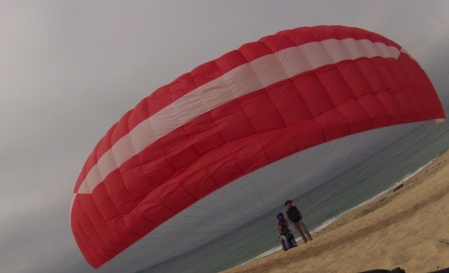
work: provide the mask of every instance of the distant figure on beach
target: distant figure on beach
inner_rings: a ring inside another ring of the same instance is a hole
[[[305,243],[306,243],[313,240],[311,235],[302,220],[302,215],[297,207],[292,205],[292,200],[287,200],[284,205],[288,208],[286,212],[288,218],[292,223],[292,224],[298,231],[304,242]]]
[[[284,216],[280,211],[277,215],[277,227],[279,234],[279,236],[283,242],[283,249],[285,245],[285,250],[287,250],[293,247],[296,247],[297,245],[296,241],[293,235],[288,228],[288,222],[284,217]]]

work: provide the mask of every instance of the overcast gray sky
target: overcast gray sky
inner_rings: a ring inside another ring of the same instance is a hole
[[[413,55],[428,73],[446,107],[449,105],[449,1],[273,1],[167,1],[120,1],[50,0],[46,1],[0,0],[0,9],[0,184],[0,272],[11,273],[94,272],[84,260],[71,233],[69,215],[70,202],[74,185],[83,164],[95,145],[106,132],[124,113],[157,88],[170,82],[180,75],[243,44],[284,29],[324,24],[355,26],[379,33],[397,42]]]

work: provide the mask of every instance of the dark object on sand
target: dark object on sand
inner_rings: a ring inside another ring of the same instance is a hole
[[[446,269],[442,269],[437,271],[428,272],[431,273],[449,273],[449,268],[444,268]]]
[[[405,185],[403,183],[399,185],[393,189],[393,193],[394,192],[403,187]]]
[[[405,273],[405,271],[399,267],[398,267],[394,269],[390,271],[391,270],[379,269],[372,270],[360,272],[358,273]]]

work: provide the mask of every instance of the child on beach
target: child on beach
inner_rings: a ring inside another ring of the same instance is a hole
[[[283,242],[286,250],[287,250],[298,245],[297,244],[293,235],[288,228],[288,223],[284,216],[280,211],[277,215],[277,227],[279,234],[279,235]]]

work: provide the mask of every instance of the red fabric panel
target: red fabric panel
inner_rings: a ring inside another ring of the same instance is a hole
[[[281,159],[286,157],[296,152],[297,148],[294,139],[292,135],[288,133],[286,133],[284,128],[280,129],[274,130],[264,133],[258,135],[258,140],[261,144],[264,151],[265,152],[269,162],[274,162]],[[276,139],[276,142],[271,141],[270,139]]]
[[[432,90],[433,88],[429,78],[427,77],[425,73],[419,65],[405,54],[401,54],[397,61],[398,70],[399,69],[406,67],[409,69],[402,69],[401,75],[407,79],[409,84],[406,89],[410,99],[415,107],[415,109],[420,109],[420,113],[424,113],[429,114],[435,111],[434,102],[440,100],[435,92],[427,92],[424,90]],[[423,116],[418,116],[419,118],[423,118]],[[420,91],[422,92],[415,92]]]
[[[325,142],[325,136],[323,130],[321,126],[315,119],[313,119],[302,122],[289,126],[289,130],[292,136],[299,151],[307,149],[307,148],[315,146]]]
[[[248,174],[270,163],[263,147],[259,141],[258,142],[255,134],[254,136],[246,138],[236,141],[229,143],[228,148],[234,159],[237,163],[238,168],[244,173],[242,174]]]
[[[178,213],[182,211],[185,207],[186,203],[192,204],[197,201],[194,197],[187,192],[181,185],[181,177],[178,176],[165,183],[163,188],[154,190],[157,194],[158,198],[162,204],[171,211],[169,218]],[[198,171],[194,178],[199,178]],[[148,219],[151,220],[151,218]]]
[[[285,36],[274,35],[270,35],[260,39],[261,42],[265,44],[265,46],[269,48],[272,52],[276,52],[284,49],[296,46],[296,45],[292,40]]]
[[[103,183],[105,188],[100,190],[99,188],[98,191],[102,190],[106,192],[114,206],[120,215],[125,215],[129,213],[135,206],[135,201],[130,194],[124,185],[120,169],[117,169],[109,174],[104,181],[108,181],[110,183]],[[96,188],[92,194],[94,194],[97,188]]]
[[[294,42],[297,45],[301,45],[307,43],[314,42],[318,41],[318,39],[314,34],[316,33],[309,31],[307,31],[307,29],[304,29],[305,31],[302,32],[288,31],[280,34],[284,35]],[[318,30],[318,28],[315,29]]]
[[[197,158],[197,152],[191,147],[190,142],[190,138],[184,130],[175,130],[170,136],[169,138],[164,137],[158,141],[160,146],[164,151],[165,157],[170,164],[174,169],[178,169],[182,167],[191,162]]]
[[[76,219],[72,219],[72,228],[75,228],[77,235],[75,238],[83,236],[81,240],[86,250],[91,254],[88,261],[89,263],[94,262],[98,265],[102,265],[99,262],[110,256],[114,256],[118,253],[117,249],[121,249],[130,243],[125,236],[125,242],[117,241],[111,232],[111,230],[99,212],[96,204],[95,204],[91,195],[82,195],[84,196],[79,196],[73,205],[73,212],[80,216]],[[90,213],[82,213],[86,211]]]
[[[381,91],[387,89],[387,86],[377,69],[374,65],[374,61],[377,57],[376,58],[368,59],[361,59],[354,63],[359,73],[362,77],[363,78],[355,78],[354,81],[357,80],[362,80],[362,79],[366,81],[370,87],[371,90],[376,94]],[[347,77],[351,79],[351,76]]]
[[[144,217],[155,226],[159,226],[170,218],[177,214],[169,208],[165,206],[165,205],[159,198],[159,194],[161,193],[161,188],[157,188],[149,193],[142,201],[138,203],[137,208],[143,217]],[[166,185],[171,186],[168,190],[173,189],[174,185],[168,184]]]
[[[285,125],[287,126],[306,120],[310,119],[312,117],[305,103],[300,94],[291,80],[282,81],[265,89],[272,102],[275,106],[281,117]]]
[[[196,86],[200,86],[217,78],[221,76],[223,73],[218,66],[216,62],[211,61],[201,65],[191,72],[191,77],[195,85]]]
[[[215,122],[216,127],[221,136],[225,142],[230,142],[236,140],[241,139],[254,134],[254,130],[249,121],[244,111],[237,100],[234,100],[222,106],[211,111],[210,115]]]
[[[88,233],[90,229],[85,225],[89,226],[89,222],[84,221],[85,218],[87,218],[87,214],[82,212],[76,209],[72,209],[72,213],[78,214],[76,221],[72,220],[71,222],[71,226],[73,233],[75,239],[86,260],[89,264],[95,268],[97,268],[103,264],[109,258],[101,256],[96,245],[95,245],[93,240],[89,237],[92,237],[92,233]]]
[[[313,118],[314,117],[323,113],[335,107],[333,103],[316,74],[320,73],[313,71],[311,72],[307,72],[303,74],[292,79],[295,86],[305,103]]]
[[[208,153],[203,156],[201,160],[204,164],[204,168],[214,183],[220,187],[224,186],[229,183],[225,181],[233,181],[244,175],[244,174],[237,164],[233,154],[229,150],[229,145],[226,144],[219,147],[212,153]]]
[[[131,115],[132,111],[128,111],[121,119],[120,122],[116,123],[116,125],[113,131],[111,132],[110,137],[110,143],[115,143],[119,140],[130,131],[130,129],[128,123],[129,118]]]
[[[383,106],[376,96],[370,94],[361,97],[357,100],[367,113],[369,115],[369,119],[371,123],[372,128],[379,128],[384,127],[389,125],[390,117],[389,113],[387,111]]]
[[[126,162],[121,166],[119,167],[119,171],[125,187],[127,190],[132,200],[138,200],[142,199],[146,195],[148,191],[153,189],[152,185],[147,178],[141,163],[142,162],[139,156],[134,156]]]
[[[351,100],[344,102],[337,106],[337,110],[341,113],[348,122],[350,127],[350,134],[354,134],[368,130],[373,127],[372,126],[370,117],[366,111],[361,104],[354,100]]]
[[[172,173],[176,170],[168,160],[160,147],[159,142],[156,143],[148,147],[141,152],[138,156],[141,166],[147,181],[149,182],[150,188],[155,188],[165,181],[167,177],[167,173]],[[151,161],[151,164],[146,163]],[[147,189],[148,192],[151,189]]]
[[[149,115],[150,110],[149,109],[149,103],[148,99],[144,99],[139,102],[131,113],[128,120],[128,124],[129,128],[133,128],[137,126],[141,121],[146,119]]]
[[[190,73],[187,73],[183,75],[174,80],[170,85],[167,85],[168,92],[170,93],[172,100],[173,102],[189,92],[197,87],[197,86],[193,80],[192,77]]]
[[[210,150],[225,143],[225,142],[217,127],[215,126],[210,127],[214,122],[213,118],[209,115],[203,115],[195,119],[198,121],[194,123],[189,123],[184,126],[184,131],[189,137],[191,141],[191,147],[195,150],[197,154],[204,154]]]
[[[255,133],[260,133],[278,128],[285,127],[284,123],[277,109],[268,95],[265,91],[260,92],[256,92],[249,94],[238,100],[241,108],[242,107],[246,117],[249,121]],[[260,111],[260,106],[264,106],[264,111]],[[234,126],[234,130],[239,130],[239,127]]]
[[[320,82],[332,102],[333,106],[338,106],[340,104],[349,100],[353,100],[354,96],[345,80],[342,76],[334,64],[325,68],[327,69],[321,69],[317,75]]]
[[[379,100],[382,104],[385,109],[386,109],[390,116],[390,120],[389,124],[391,125],[400,124],[404,120],[402,116],[399,114],[401,109],[400,108],[398,103],[395,99],[392,94],[386,91],[381,91],[376,94],[376,95]]]
[[[148,113],[148,117],[153,115],[173,102],[173,98],[168,86],[164,86],[154,91],[150,96],[143,100],[147,102],[149,111]],[[133,122],[136,126],[141,122],[147,118],[143,117],[139,119],[136,118]],[[131,130],[135,127],[130,127]]]
[[[247,61],[238,50],[234,50],[225,54],[214,61],[223,74],[224,74],[237,67],[246,63],[247,63]]]
[[[356,98],[366,95],[371,94],[374,92],[369,83],[363,75],[358,68],[354,62],[345,61],[337,64],[337,68],[342,77],[344,78],[345,82],[349,89]]]
[[[251,62],[256,59],[269,54],[273,53],[267,46],[260,42],[251,42],[253,43],[248,43],[239,48],[240,53],[241,52],[242,56],[244,56],[247,61],[247,62]]]
[[[350,134],[350,128],[348,120],[336,109],[332,109],[327,111],[322,114],[315,117],[315,120],[319,122],[323,130],[325,138],[325,141],[328,141],[342,137]]]
[[[130,239],[134,241],[130,245],[140,239],[158,226],[144,217],[143,211],[138,204],[130,213],[122,217],[122,221],[127,225],[120,225],[121,228],[120,233],[123,235],[129,236],[128,240]],[[109,220],[115,222],[120,222],[120,219]]]
[[[198,200],[208,195],[218,189],[220,187],[215,183],[207,172],[205,168],[203,167],[209,164],[201,159],[194,163],[193,168],[190,168],[180,176],[179,175],[178,181],[182,188],[194,198],[194,200]],[[201,183],[196,182],[196,179],[200,179]],[[192,171],[197,170],[199,171]]]

